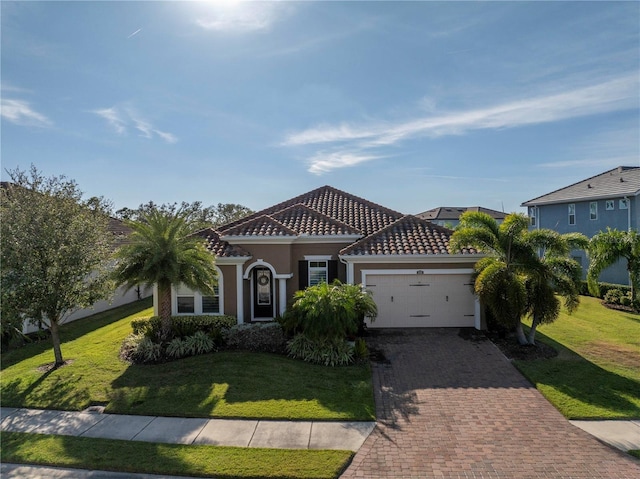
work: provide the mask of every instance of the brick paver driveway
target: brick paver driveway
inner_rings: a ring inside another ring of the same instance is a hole
[[[640,462],[603,444],[583,431],[573,426],[525,380],[490,341],[474,341],[460,337],[457,329],[431,329],[422,331],[394,330],[372,337],[370,345],[383,351],[390,364],[378,363],[373,365],[374,384],[378,419],[378,426],[364,444],[345,473],[343,478],[553,478],[640,478]]]

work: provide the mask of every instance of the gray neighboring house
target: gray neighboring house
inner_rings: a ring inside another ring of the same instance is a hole
[[[528,208],[531,228],[545,228],[554,230],[560,233],[579,232],[584,234],[589,238],[608,228],[620,230],[637,230],[640,217],[637,198],[640,193],[640,167],[620,166],[603,173],[527,201],[520,205]],[[621,261],[601,273],[599,281],[618,284],[630,284],[625,261]],[[588,267],[588,259],[585,251],[574,251],[574,258],[580,262],[585,272]]]
[[[431,222],[440,226],[455,228],[459,223],[459,217],[464,213],[468,211],[481,212],[486,213],[496,220],[499,224],[503,222],[507,214],[506,213],[478,206],[472,207],[458,207],[442,206],[422,212],[416,215],[417,217]]]

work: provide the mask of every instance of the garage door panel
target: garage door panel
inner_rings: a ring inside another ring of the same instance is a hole
[[[463,274],[427,274],[423,275],[411,274],[367,275],[367,287],[372,293],[373,298],[378,307],[378,316],[373,323],[369,322],[369,326],[373,328],[408,327],[466,327],[475,325],[475,300],[469,284],[471,276]]]

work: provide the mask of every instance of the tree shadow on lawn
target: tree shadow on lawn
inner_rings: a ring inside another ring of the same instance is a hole
[[[22,388],[22,382],[20,378],[15,379],[7,383],[2,385],[2,405],[16,407],[28,407],[29,404],[37,404],[39,408],[65,410],[77,410],[90,401],[89,392],[85,389],[77,389],[76,378],[63,376],[49,377],[56,370],[52,370],[45,373],[25,389]],[[47,379],[47,387],[43,388],[38,387]]]
[[[584,358],[577,353],[539,332],[536,335],[537,339],[555,348],[559,353],[557,358],[528,361],[514,361],[514,365],[532,382],[538,386],[547,386],[566,395],[574,400],[594,407],[601,411],[601,415],[585,416],[582,411],[585,406],[577,403],[574,407],[566,403],[562,408],[564,413],[573,419],[617,418],[640,418],[640,382],[605,369]],[[637,398],[637,403],[632,402],[628,397]]]
[[[365,365],[333,368],[313,365],[274,354],[224,351],[156,365],[132,365],[120,376],[113,381],[107,412],[195,417],[227,417],[285,419],[329,419],[370,420],[375,418],[369,368]]]
[[[140,312],[152,306],[152,298],[146,298],[141,300],[98,313],[72,322],[61,325],[60,330],[61,347],[64,355],[64,343],[73,341],[85,335],[122,319]],[[45,352],[52,350],[51,339],[48,337],[40,341],[27,344],[17,349],[3,352],[0,370],[3,370],[16,364],[24,360]]]

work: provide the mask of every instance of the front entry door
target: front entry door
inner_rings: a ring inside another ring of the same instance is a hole
[[[253,272],[254,292],[253,296],[254,318],[274,318],[273,307],[273,297],[272,274],[270,270],[266,268],[255,268]]]

